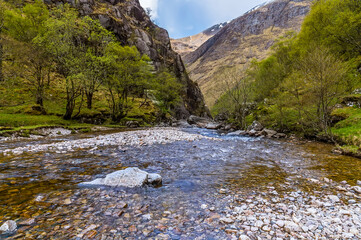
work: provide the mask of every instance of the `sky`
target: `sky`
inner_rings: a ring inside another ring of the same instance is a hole
[[[189,0],[140,0],[140,2],[143,7],[152,9],[152,19],[161,27],[167,29],[171,38],[180,38],[197,34],[216,24],[226,22],[238,17],[249,10],[268,0]]]

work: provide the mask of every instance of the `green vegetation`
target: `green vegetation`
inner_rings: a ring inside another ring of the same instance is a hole
[[[87,16],[81,18],[78,12],[66,4],[50,9],[40,0],[30,1],[23,4],[0,0],[0,127],[11,127],[57,125],[65,126],[78,125],[83,122],[111,125],[125,125],[127,121],[135,121],[142,125],[154,124],[155,120],[162,120],[169,115],[178,103],[182,86],[164,69],[157,74],[148,56],[141,55],[135,47],[121,46],[113,34],[101,26],[99,22]]]
[[[220,114],[227,115],[229,119],[243,128],[253,120],[259,120],[266,126],[284,132],[293,132],[306,137],[318,137],[324,139],[335,140],[341,143],[345,143],[357,149],[361,147],[361,111],[359,106],[349,107],[341,100],[348,96],[361,97],[359,93],[352,96],[353,91],[361,87],[361,2],[357,0],[318,0],[313,5],[310,13],[306,18],[299,35],[291,33],[286,37],[279,40],[273,47],[273,55],[262,61],[254,61],[247,71],[247,77],[241,77],[234,73],[235,69],[227,69],[223,75],[233,76],[223,78],[239,83],[218,100],[212,111],[215,115]],[[342,102],[344,108],[339,108]]]

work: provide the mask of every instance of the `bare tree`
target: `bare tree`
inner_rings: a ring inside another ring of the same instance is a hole
[[[230,101],[230,105],[233,109],[232,111],[236,120],[240,123],[242,128],[246,128],[246,117],[249,111],[250,104],[251,90],[251,78],[242,76],[242,70],[237,68],[232,68],[224,71],[222,77],[227,93],[226,93]]]

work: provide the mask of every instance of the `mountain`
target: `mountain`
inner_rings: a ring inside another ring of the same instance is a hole
[[[226,23],[221,23],[213,26],[209,28],[202,32],[195,35],[183,38],[177,39],[171,39],[171,44],[173,49],[177,52],[183,57],[190,53],[194,51],[210,38],[219,32],[222,28],[226,26],[229,22],[224,22]]]
[[[275,41],[281,37],[286,35],[289,31],[299,31],[304,18],[310,10],[311,0],[276,0],[271,2],[260,5],[246,13],[242,16],[233,20],[214,35],[193,52],[184,55],[183,59],[185,62],[191,78],[198,83],[205,97],[206,102],[208,106],[212,106],[219,97],[224,93],[227,88],[223,82],[219,73],[222,68],[236,66],[245,70],[253,59],[261,60],[269,56],[271,48]]]
[[[148,55],[153,62],[154,66],[158,69],[166,68],[172,71],[180,82],[185,86],[182,98],[182,106],[176,109],[176,118],[185,118],[190,115],[209,116],[209,111],[204,102],[204,98],[197,84],[192,81],[187,74],[185,67],[179,54],[172,50],[169,36],[167,31],[154,24],[141,6],[138,0],[83,0],[79,1],[71,0],[44,0],[45,4],[54,5],[62,3],[68,3],[77,8],[81,15],[88,15],[95,19],[99,20],[103,27],[113,32],[120,42],[125,45],[136,46],[141,53]]]

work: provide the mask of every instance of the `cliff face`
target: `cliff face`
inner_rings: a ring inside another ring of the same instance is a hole
[[[228,24],[196,50],[186,55],[183,59],[187,65],[191,78],[195,80],[200,86],[205,97],[206,102],[209,106],[213,105],[217,98],[221,96],[226,89],[222,81],[221,76],[217,75],[222,68],[236,66],[241,69],[246,69],[252,59],[262,60],[269,55],[271,47],[277,39],[283,36],[290,31],[299,31],[304,18],[309,11],[311,4],[311,0],[276,0],[268,4],[255,9],[232,21]]]
[[[227,22],[219,24],[213,26],[202,32],[195,35],[178,39],[171,39],[172,48],[177,52],[183,57],[184,57],[188,54],[194,51],[198,48],[209,39],[216,34],[229,23]]]
[[[158,69],[165,67],[171,70],[176,76],[179,81],[185,86],[182,98],[183,98],[183,105],[176,110],[176,118],[185,118],[192,114],[200,116],[209,116],[208,108],[205,105],[203,96],[197,84],[190,79],[187,74],[180,55],[172,50],[168,33],[165,29],[160,28],[153,23],[142,8],[138,0],[45,0],[44,2],[48,4],[55,4],[68,3],[77,8],[82,15],[88,15],[95,19],[98,19],[105,28],[113,32],[118,39],[122,44],[136,46],[141,53],[149,56],[153,62],[154,66]]]

